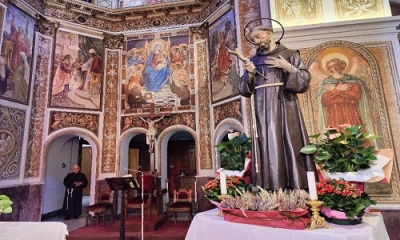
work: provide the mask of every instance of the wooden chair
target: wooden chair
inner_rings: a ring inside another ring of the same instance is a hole
[[[113,191],[109,191],[111,192],[104,192],[99,195],[97,200],[95,204],[93,205],[88,206],[85,208],[86,216],[86,226],[88,226],[89,213],[92,212],[94,213],[96,220],[97,225],[101,216],[103,219],[103,225],[105,225],[106,215],[107,210],[110,210],[112,219],[112,223],[114,222],[113,201]]]
[[[173,203],[168,206],[168,216],[171,226],[171,223],[170,218],[173,213],[175,220],[175,224],[177,221],[177,213],[180,212],[187,212],[189,215],[188,220],[191,221],[192,219],[192,191],[190,188],[189,190],[181,188],[178,191],[174,190],[174,192]]]
[[[148,218],[151,218],[151,209],[153,198],[154,193],[155,195],[156,187],[156,180],[155,176],[151,173],[144,173],[143,178],[143,197],[142,194],[142,177],[138,175],[138,180],[137,178],[139,189],[133,189],[127,192],[127,195],[125,199],[125,217],[127,217],[128,213],[128,209],[138,209],[140,210],[142,206],[142,200],[144,204],[144,211],[147,212]]]

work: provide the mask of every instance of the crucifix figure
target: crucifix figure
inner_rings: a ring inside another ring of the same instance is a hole
[[[159,118],[155,120],[153,120],[150,118],[147,120],[140,116],[139,116],[142,121],[146,122],[148,126],[148,130],[146,136],[146,144],[150,145],[149,146],[149,151],[151,154],[154,150],[155,135],[157,134],[157,130],[155,127],[155,123],[163,119],[164,115]]]
[[[168,114],[155,114],[154,111],[154,103],[150,103],[150,113],[145,115],[139,116],[139,117],[142,121],[146,122],[148,126],[148,130],[146,136],[146,144],[150,145],[149,146],[149,152],[152,153],[153,153],[154,149],[155,139],[156,133],[157,135],[157,130],[155,124],[156,123],[163,119],[165,115],[170,115]],[[157,116],[162,116],[157,119],[154,120],[155,117],[159,117]]]

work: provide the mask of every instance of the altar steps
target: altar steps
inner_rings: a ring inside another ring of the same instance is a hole
[[[144,218],[144,239],[149,240],[184,240],[189,227],[190,222],[182,220],[170,225],[166,216],[162,215],[158,216],[154,216],[150,219]],[[119,220],[112,223],[108,220],[104,227],[101,223],[89,222],[88,227],[82,227],[69,233],[67,240],[115,240],[120,238],[120,222]],[[141,216],[129,216],[125,221],[125,240],[137,239],[141,239],[140,231],[141,231]]]

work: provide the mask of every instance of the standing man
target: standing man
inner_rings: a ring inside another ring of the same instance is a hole
[[[7,91],[9,78],[10,76],[10,72],[11,72],[7,65],[5,63],[4,57],[0,56],[0,95],[4,95]]]
[[[73,172],[68,174],[65,178],[63,182],[66,188],[63,206],[63,212],[65,216],[65,220],[69,220],[72,217],[76,219],[78,218],[82,211],[82,189],[86,187],[88,183],[88,181],[85,174],[81,173],[79,165],[73,165]]]
[[[252,115],[253,127],[252,142],[253,146],[252,153],[252,183],[269,190],[288,189],[293,188],[308,189],[306,171],[317,171],[311,156],[300,153],[300,149],[309,143],[308,137],[301,113],[296,93],[303,93],[308,89],[311,77],[300,57],[299,51],[289,49],[282,45],[274,42],[271,27],[259,26],[252,29],[251,35],[252,43],[258,46],[255,56],[250,59],[242,59],[245,63],[245,72],[241,79],[239,91],[244,97],[252,97]]]
[[[85,75],[85,82],[84,80],[79,88],[80,90],[84,90],[88,92],[91,90],[90,87],[90,81],[94,81],[94,76],[96,75],[101,77],[102,71],[102,60],[100,56],[96,53],[95,49],[90,49],[89,52],[89,60],[85,63],[82,66],[81,70],[86,72]]]

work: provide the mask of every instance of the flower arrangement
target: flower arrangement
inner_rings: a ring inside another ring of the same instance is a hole
[[[235,196],[241,191],[247,191],[247,189],[251,186],[245,182],[244,178],[237,176],[227,176],[226,179],[227,191],[227,195],[234,196]],[[206,183],[202,188],[205,193],[205,197],[209,199],[214,201],[219,202],[221,201],[219,197],[221,195],[220,182],[220,178],[216,178],[211,180]]]
[[[217,150],[220,154],[220,161],[221,167],[227,170],[238,170],[240,171],[244,169],[245,160],[246,156],[251,149],[251,139],[243,133],[237,132],[232,131],[234,130],[229,130],[230,132],[228,135],[228,141],[223,141],[216,145]]]
[[[315,154],[314,158],[314,162],[320,166],[322,170],[326,170],[329,172],[358,172],[356,171],[370,168],[371,164],[377,159],[376,155],[377,151],[371,146],[364,146],[364,144],[367,140],[371,140],[379,138],[376,134],[364,133],[362,131],[363,126],[355,125],[346,127],[345,127],[343,133],[334,128],[328,128],[324,135],[327,137],[317,142],[306,146],[301,149],[301,152],[305,154]],[[317,134],[309,137],[316,139],[321,135]]]
[[[11,206],[13,203],[8,196],[4,195],[0,195],[0,214],[3,213],[10,213],[12,212],[12,208]]]
[[[364,211],[368,206],[376,204],[376,201],[370,199],[369,195],[357,188],[352,187],[350,183],[342,179],[338,180],[334,179],[324,179],[317,183],[317,190],[318,200],[322,201],[324,202],[323,206],[329,208],[333,210],[337,210],[345,213],[349,219],[353,219],[356,217],[362,217]]]
[[[293,211],[297,209],[306,209],[306,201],[310,198],[307,192],[299,189],[289,190],[268,191],[259,187],[259,191],[255,194],[248,191],[239,191],[236,196],[226,196],[223,200],[224,205],[228,208],[247,210],[258,211]]]

